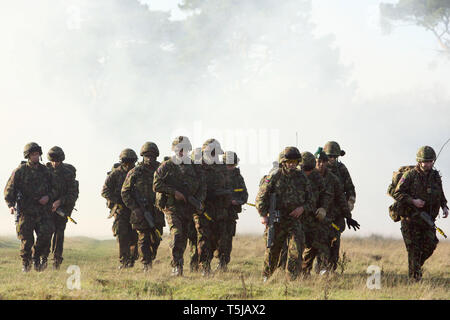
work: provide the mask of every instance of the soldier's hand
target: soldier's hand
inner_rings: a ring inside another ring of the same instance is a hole
[[[443,218],[447,218],[449,213],[449,210],[446,206],[443,210]]]
[[[316,217],[319,221],[323,221],[325,219],[326,215],[326,210],[323,208],[318,208],[316,211]]]
[[[359,223],[355,220],[351,218],[346,218],[347,225],[349,229],[350,229],[352,226],[355,232],[357,228],[358,230],[360,227]]]
[[[175,191],[175,199],[178,201],[184,201],[186,204],[186,200],[184,196],[181,192],[177,191]]]
[[[295,218],[298,218],[303,214],[304,210],[303,206],[301,207],[299,207],[292,211],[289,215]]]
[[[15,214],[15,208],[13,207],[8,208],[10,209],[10,214],[13,215]]]
[[[50,198],[46,195],[47,196],[43,196],[39,201],[40,204],[42,205],[46,205],[48,203],[49,199]]]
[[[350,195],[348,202],[348,206],[350,211],[353,211],[355,202],[356,201],[355,197],[351,196]]]
[[[417,207],[418,208],[423,208],[425,204],[425,202],[423,200],[419,199],[413,199],[412,201],[413,205]]]
[[[144,219],[145,218],[144,215],[143,211],[139,208],[138,208],[134,210],[133,211],[133,212],[136,217],[138,221],[139,219],[139,221]]]
[[[61,204],[61,201],[59,200],[55,200],[57,201],[53,202],[52,207],[52,212],[54,212],[58,209]]]
[[[232,202],[232,205],[236,205],[236,206],[240,204],[235,200],[232,200],[231,204]]]
[[[266,227],[268,223],[268,217],[266,216],[261,218],[261,223],[265,225]]]

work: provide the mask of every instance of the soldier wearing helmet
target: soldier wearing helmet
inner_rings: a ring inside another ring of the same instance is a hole
[[[55,228],[52,238],[53,268],[58,271],[63,260],[63,255],[64,234],[67,222],[67,217],[70,216],[74,208],[79,193],[78,182],[75,178],[76,170],[72,165],[64,163],[65,157],[64,151],[59,146],[53,146],[48,152],[47,157],[49,161],[46,165],[54,177],[55,185],[57,191],[55,195],[55,200],[52,205],[52,217]],[[57,209],[64,217],[56,213]]]
[[[172,238],[170,246],[172,259],[171,258],[172,276],[182,276],[183,272],[184,260],[183,256],[187,245],[188,231],[188,226],[193,215],[200,210],[205,197],[206,191],[202,176],[195,170],[188,153],[192,150],[192,146],[188,138],[184,136],[175,137],[171,147],[175,154],[169,160],[165,161],[159,166],[154,175],[153,186],[153,191],[156,192],[156,206],[164,212],[169,226]],[[200,204],[200,207],[195,207],[194,204]]]
[[[165,224],[164,214],[160,210],[155,207],[156,194],[153,190],[153,183],[154,173],[161,163],[157,161],[159,154],[159,150],[156,144],[152,142],[146,142],[141,148],[140,154],[143,158],[143,161],[129,171],[123,184],[121,191],[121,195],[124,203],[131,211],[130,222],[134,230],[137,230],[138,236],[138,247],[144,272],[149,271],[156,256]],[[153,218],[154,226],[150,227],[149,222],[145,219],[143,210],[150,212]],[[145,200],[142,204],[143,199]]]
[[[396,201],[406,208],[406,215],[401,217],[401,231],[408,254],[408,270],[409,277],[419,281],[422,277],[422,268],[426,260],[433,254],[438,242],[435,229],[426,224],[420,217],[420,213],[424,212],[434,221],[439,213],[439,209],[442,209],[444,218],[448,218],[448,210],[447,201],[443,191],[441,177],[438,171],[432,168],[436,159],[436,154],[432,147],[428,146],[422,146],[418,151],[416,156],[417,164],[414,169],[405,172],[396,187],[393,196]]]
[[[126,177],[129,171],[136,166],[135,165],[138,158],[134,150],[127,148],[122,151],[119,156],[120,164],[109,173],[105,181],[101,194],[110,204],[112,208],[111,210],[110,217],[114,215],[114,220],[112,230],[119,244],[119,258],[120,262],[119,269],[130,268],[134,266],[134,263],[138,256],[137,243],[137,238],[138,238],[136,230],[133,230],[130,222],[131,210],[125,206],[121,194],[121,190]]]
[[[216,270],[223,271],[227,271],[227,266],[230,261],[232,248],[232,242],[236,232],[236,222],[238,218],[238,213],[242,212],[242,205],[246,203],[248,199],[248,194],[244,179],[241,174],[240,170],[237,166],[240,160],[235,152],[228,151],[223,154],[223,162],[226,166],[228,172],[232,190],[231,199],[231,205],[226,209],[227,213],[225,221],[225,230],[222,234],[223,239],[219,239],[218,243],[223,244],[215,248],[219,262]]]
[[[47,265],[47,260],[49,253],[51,237],[54,227],[53,222],[50,216],[52,202],[55,197],[55,186],[52,175],[46,166],[40,163],[39,160],[42,154],[42,148],[36,143],[32,142],[27,144],[24,149],[23,155],[27,161],[22,163],[19,167],[14,170],[7,183],[4,192],[5,201],[10,209],[11,214],[17,213],[16,227],[17,235],[21,243],[21,248],[20,252],[23,266],[22,271],[27,272],[31,270],[31,264],[33,260],[35,271],[43,271]],[[34,241],[34,231],[36,234],[36,241]]]
[[[280,221],[275,224],[275,233],[273,244],[270,248],[266,248],[263,272],[264,282],[271,276],[277,266],[279,260],[281,248],[286,241],[289,242],[287,264],[287,269],[290,280],[294,280],[298,276],[301,269],[305,237],[302,222],[303,216],[314,214],[315,208],[312,187],[310,182],[304,173],[297,169],[302,157],[299,151],[296,147],[286,147],[280,155],[279,160],[280,168],[265,178],[261,184],[256,199],[256,207],[261,217],[261,221],[266,227],[265,236],[267,242],[270,201],[270,197],[273,192],[276,196],[276,208],[280,213]]]

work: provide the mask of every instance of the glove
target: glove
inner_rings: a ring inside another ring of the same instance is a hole
[[[359,223],[355,220],[351,218],[346,218],[346,222],[349,229],[350,229],[352,226],[355,232],[357,228],[358,230],[360,227]]]
[[[354,196],[350,196],[348,201],[348,205],[350,212],[353,210],[356,199]]]
[[[325,219],[326,215],[326,210],[323,208],[318,208],[316,211],[316,218],[321,222]]]

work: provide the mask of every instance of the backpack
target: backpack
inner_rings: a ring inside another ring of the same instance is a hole
[[[404,166],[400,167],[397,171],[393,172],[392,180],[389,186],[388,187],[387,193],[393,198],[394,192],[399,182],[405,173],[415,168],[414,164],[408,166]],[[401,216],[405,216],[405,208],[396,201],[394,203],[389,206],[389,215],[391,219],[395,222],[397,222],[401,220]]]

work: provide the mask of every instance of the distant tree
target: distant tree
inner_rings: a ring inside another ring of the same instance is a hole
[[[403,22],[412,23],[418,26],[420,26],[433,33],[443,51],[446,55],[450,56],[450,0],[399,0],[397,4],[383,3],[380,4],[380,10],[382,18],[382,25],[388,33],[392,28],[395,22]]]

